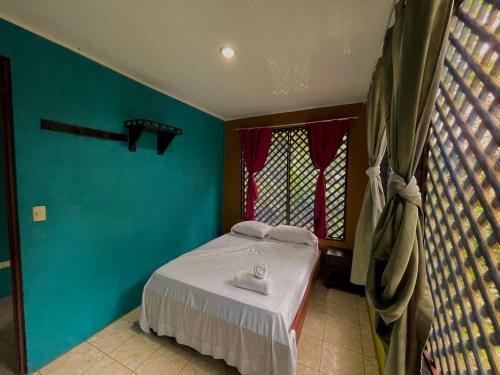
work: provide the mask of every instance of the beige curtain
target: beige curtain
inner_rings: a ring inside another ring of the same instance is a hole
[[[385,374],[390,375],[419,374],[421,353],[427,339],[433,317],[433,307],[426,279],[423,245],[421,198],[414,174],[425,142],[440,77],[448,34],[448,27],[454,0],[407,0],[405,6],[401,2],[396,5],[396,14],[392,40],[393,82],[390,120],[387,125],[388,151],[392,173],[389,180],[387,201],[381,215],[374,234],[366,288],[368,301],[376,311],[376,330],[386,349]]]
[[[377,62],[368,95],[367,102],[367,142],[368,146],[369,168],[365,171],[369,178],[369,182],[365,189],[364,198],[356,229],[351,274],[351,282],[360,285],[365,285],[374,230],[385,203],[384,194],[380,174],[380,164],[385,153],[387,141],[385,136],[386,118],[386,108],[384,84],[384,70],[382,57]]]

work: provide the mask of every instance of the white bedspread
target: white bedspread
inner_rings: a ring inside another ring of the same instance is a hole
[[[295,244],[266,239],[262,240],[231,233],[222,236],[160,267],[151,277],[144,288],[141,307],[140,326],[145,332],[154,331],[159,335],[174,336],[179,343],[190,346],[202,353],[223,359],[230,365],[237,367],[242,374],[295,374],[296,362],[296,351],[295,332],[289,330],[302,299],[319,253],[316,246]],[[234,287],[232,281],[237,271],[245,269],[251,271],[255,262],[266,262],[273,282],[273,293],[267,296],[259,293]]]

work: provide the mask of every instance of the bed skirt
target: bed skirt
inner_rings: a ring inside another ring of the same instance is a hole
[[[296,371],[297,352],[295,334],[293,330],[289,332],[289,339],[287,344],[281,343],[212,315],[173,299],[169,299],[145,288],[142,299],[140,319],[140,326],[143,331],[149,333],[151,329],[159,336],[167,336],[176,338],[177,342],[190,347],[205,355],[209,355],[216,359],[223,359],[228,365],[236,367],[243,374],[265,374],[294,375]],[[161,317],[159,322],[151,317]]]

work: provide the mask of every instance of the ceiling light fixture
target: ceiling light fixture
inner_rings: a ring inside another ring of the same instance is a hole
[[[236,52],[233,48],[229,47],[222,47],[220,50],[220,54],[226,58],[231,58],[235,56]]]

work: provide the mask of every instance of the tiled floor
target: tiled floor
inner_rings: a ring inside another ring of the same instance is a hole
[[[223,361],[204,356],[189,348],[178,344],[173,339],[144,334],[137,326],[138,310],[136,309],[115,322],[88,340],[40,370],[36,375],[160,375],[179,374],[183,375],[208,374],[238,374],[237,370],[226,365]],[[322,374],[349,375],[373,375],[378,374],[370,332],[365,300],[355,295],[325,288],[318,282],[314,291],[312,304],[307,315],[298,349],[298,375],[318,375]]]
[[[321,283],[316,282],[312,302],[308,311],[298,346],[298,375],[322,374],[343,375],[378,375],[378,371],[370,328],[366,300],[356,295],[333,289],[326,289]]]
[[[15,347],[15,336],[13,320],[12,299],[11,297],[5,297],[0,299],[0,375],[9,375],[14,374],[17,358]]]

